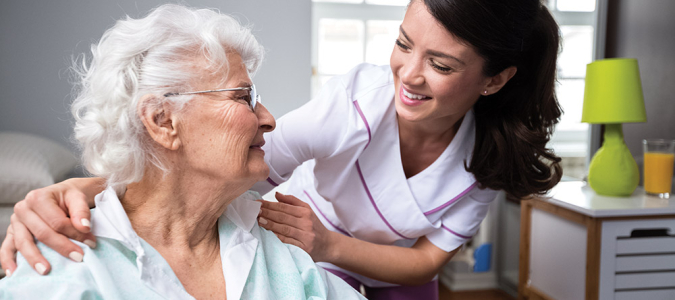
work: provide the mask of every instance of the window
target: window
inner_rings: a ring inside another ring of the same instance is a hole
[[[312,96],[316,95],[322,85],[334,75],[344,74],[358,64],[365,62],[381,65],[389,64],[389,59],[402,20],[409,0],[364,0],[313,0],[312,11],[312,63],[313,67],[312,86]]]
[[[389,57],[394,46],[394,41],[398,35],[398,28],[404,16],[408,0],[313,0],[312,59],[313,70],[312,95],[316,95],[321,86],[334,75],[343,74],[358,64],[364,62],[383,65],[389,63]],[[583,103],[583,95],[586,64],[592,61],[594,51],[596,7],[596,0],[547,0],[546,4],[560,26],[562,37],[562,52],[559,57],[558,72],[557,95],[564,113],[549,145],[563,158],[563,167],[567,176],[578,178],[583,177],[588,149],[589,125],[580,122]]]

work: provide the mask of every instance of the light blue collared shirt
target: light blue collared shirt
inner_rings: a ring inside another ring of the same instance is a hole
[[[81,243],[75,242],[84,249],[83,263],[75,263],[40,243],[37,246],[52,266],[52,272],[46,276],[39,276],[21,255],[17,256],[18,268],[11,276],[0,280],[0,299],[194,299],[184,288],[169,265],[157,251],[136,234],[115,192],[109,188],[96,197],[96,208],[92,210],[92,232],[98,237],[98,245],[94,250]],[[222,267],[226,285],[227,299],[366,299],[340,279],[317,266],[306,252],[295,246],[284,244],[271,232],[258,227],[256,219],[261,204],[253,200],[261,198],[256,192],[248,192],[233,201],[218,221]]]

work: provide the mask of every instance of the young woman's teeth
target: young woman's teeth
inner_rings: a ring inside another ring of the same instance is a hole
[[[407,97],[411,99],[419,100],[423,99],[428,98],[427,96],[419,95],[410,93],[405,90],[403,90],[403,94]]]

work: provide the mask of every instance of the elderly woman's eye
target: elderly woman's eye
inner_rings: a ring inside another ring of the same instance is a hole
[[[236,101],[237,100],[247,104],[250,103],[251,99],[249,95],[244,95],[237,97]]]

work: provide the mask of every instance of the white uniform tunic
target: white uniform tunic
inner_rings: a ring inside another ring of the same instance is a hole
[[[411,247],[420,236],[425,236],[436,246],[449,252],[464,244],[477,230],[496,194],[493,190],[479,189],[474,176],[465,170],[464,163],[469,161],[474,144],[475,128],[473,112],[469,111],[465,116],[455,137],[441,155],[427,169],[407,179],[402,166],[397,119],[394,101],[395,88],[390,67],[361,64],[345,75],[333,77],[323,88],[318,97],[279,119],[277,129],[266,135],[265,158],[270,168],[270,176],[266,182],[259,182],[253,189],[263,193],[290,178],[288,193],[310,204],[326,227],[330,230],[373,243]],[[393,286],[342,269],[330,264],[322,264],[329,269],[337,269],[350,275],[371,287]]]

